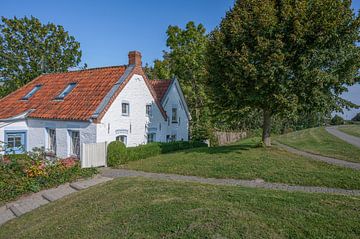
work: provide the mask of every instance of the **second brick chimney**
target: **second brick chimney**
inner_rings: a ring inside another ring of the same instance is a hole
[[[128,55],[129,61],[129,65],[142,66],[141,55],[141,53],[137,51],[130,51]]]

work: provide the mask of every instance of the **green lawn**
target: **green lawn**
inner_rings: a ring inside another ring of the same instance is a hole
[[[287,192],[229,186],[218,186],[190,183],[170,182],[132,178],[123,178],[92,188],[50,204],[46,205],[19,218],[11,221],[1,227],[0,238],[240,238],[244,237],[249,238],[357,238],[360,234],[360,198],[319,194]]]
[[[256,147],[260,139],[253,138],[242,141],[238,144],[227,146],[212,148],[200,148],[169,154],[165,154],[137,161],[130,162],[120,167],[131,169],[153,172],[173,173],[185,175],[194,175],[204,177],[223,178],[252,179],[261,178],[268,182],[272,182],[285,183],[293,185],[305,185],[334,187],[350,189],[360,189],[360,175],[359,171],[339,167],[316,161],[292,154],[275,147],[268,149],[260,147]]]
[[[353,162],[360,162],[360,148],[347,143],[340,139],[330,134],[323,128],[313,128],[294,132],[276,137],[276,140],[282,143],[293,147],[299,149],[307,151],[313,153],[331,157]]]
[[[358,137],[360,137],[360,125],[342,125],[344,126],[339,126],[338,129],[339,130],[347,134],[352,135]]]

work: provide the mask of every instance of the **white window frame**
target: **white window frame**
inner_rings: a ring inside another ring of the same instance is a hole
[[[56,129],[54,128],[47,128],[47,150],[56,154],[57,143],[56,138]],[[54,134],[53,139],[51,133],[52,131]]]
[[[126,101],[123,101],[121,105],[121,108],[122,116],[129,116],[130,114],[130,103]],[[128,108],[125,107],[127,110],[127,112],[124,112],[124,106],[124,105],[127,105],[127,107]]]
[[[127,135],[118,135],[117,137],[116,135],[116,140],[122,142],[126,145],[127,145]],[[123,136],[123,140],[121,139]]]
[[[70,154],[70,156],[76,156],[80,158],[80,144],[81,146],[80,137],[80,131],[76,130],[69,130],[68,133],[69,131],[70,146],[69,150]],[[74,149],[74,143],[73,134],[76,133],[78,134],[78,150]],[[76,152],[77,151],[79,152]]]

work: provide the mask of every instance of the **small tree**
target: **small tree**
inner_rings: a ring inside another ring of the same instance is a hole
[[[346,122],[345,121],[341,116],[337,115],[335,115],[331,120],[331,125],[342,125]]]
[[[4,80],[5,84],[0,87],[0,98],[5,95],[13,91],[27,83],[42,73],[46,73],[67,71],[71,67],[76,67],[80,63],[81,57],[80,44],[76,41],[74,37],[69,35],[62,26],[51,24],[53,23],[43,24],[35,17],[29,17],[8,19],[2,16],[2,24],[0,24],[0,80]]]
[[[208,84],[212,98],[219,113],[236,114],[245,107],[251,107],[261,111],[263,118],[263,134],[262,138],[265,145],[271,145],[270,136],[272,117],[277,115],[282,118],[296,118],[296,112],[328,112],[345,106],[350,107],[355,105],[350,102],[340,98],[340,94],[347,90],[346,85],[351,85],[359,81],[360,51],[356,43],[359,38],[360,17],[354,15],[351,6],[351,1],[329,0],[306,0],[290,1],[268,0],[237,0],[233,9],[228,12],[218,28],[211,33],[210,42],[207,53]]]

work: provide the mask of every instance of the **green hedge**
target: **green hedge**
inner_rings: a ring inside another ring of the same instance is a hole
[[[136,147],[132,147],[126,148],[124,144],[118,141],[114,141],[109,144],[108,149],[108,156],[107,160],[108,166],[112,167],[123,164],[127,162],[132,161],[143,159],[161,154],[182,150],[193,148],[202,147],[207,147],[206,143],[195,141],[181,141],[166,143],[158,143],[160,142],[145,144],[147,145],[140,145]]]
[[[118,141],[113,141],[108,145],[107,152],[107,164],[110,166],[115,165],[119,162],[117,161],[123,161],[126,154],[126,147],[122,142]]]

